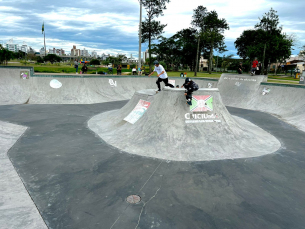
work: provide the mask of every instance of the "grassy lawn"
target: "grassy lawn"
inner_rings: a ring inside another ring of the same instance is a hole
[[[268,79],[268,81],[266,82],[270,83],[274,83],[289,84],[299,84],[299,81],[294,81],[280,80],[272,79]]]
[[[288,76],[280,76],[272,75],[268,75],[268,79],[275,79],[286,80],[295,81],[299,81],[299,79],[295,79],[294,77]]]
[[[74,65],[69,63],[41,64],[30,63],[26,65],[22,64],[17,60],[13,60],[10,62],[18,62],[20,63],[9,63],[8,66],[17,66],[34,67],[34,71],[37,73],[62,73],[71,74],[75,73]],[[299,79],[295,79],[289,75],[286,76],[282,75],[277,76],[277,75],[270,74],[268,77],[268,82],[273,83],[299,84]],[[197,76],[195,77],[210,78],[219,79],[222,73],[223,72],[214,72],[210,74],[206,72],[197,72]],[[96,74],[96,72],[108,72],[108,67],[92,66],[88,66],[88,74]],[[182,72],[187,73],[187,77],[194,77],[194,72],[182,70],[180,71],[168,71],[167,73],[169,77],[179,77]],[[131,76],[131,69],[122,69],[122,72],[129,73]],[[117,74],[116,68],[113,69],[113,74]],[[80,64],[78,69],[78,73],[81,69],[82,65]],[[146,72],[150,71],[146,67]],[[153,74],[156,76],[156,73]]]

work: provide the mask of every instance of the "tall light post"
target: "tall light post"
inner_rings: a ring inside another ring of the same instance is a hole
[[[139,50],[138,65],[138,70],[139,70],[138,72],[142,71],[141,70],[141,31],[142,15],[142,0],[140,0],[140,12],[139,27]]]

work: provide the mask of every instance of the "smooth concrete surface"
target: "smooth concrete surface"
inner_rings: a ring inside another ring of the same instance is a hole
[[[0,121],[0,229],[40,229],[47,228],[30,196],[29,195],[16,171],[8,157],[7,153],[9,150],[22,135],[26,131],[26,127]]]
[[[27,79],[20,79],[20,71],[30,70],[26,68],[22,69],[8,68],[1,67],[0,70],[0,105],[18,104],[22,104],[26,103],[31,104],[89,104],[123,100],[130,99],[136,91],[153,88],[158,89],[156,84],[157,76],[147,77],[140,77],[116,76],[96,77],[93,74],[91,78],[81,77],[83,76],[77,74],[78,78],[65,78],[75,76],[75,75],[60,76],[61,78],[57,75],[46,77],[39,77],[44,75],[35,74]],[[217,86],[217,81],[202,79],[196,79],[196,83],[201,87],[208,87],[211,83],[213,88]],[[62,87],[55,89],[50,86],[50,81],[56,78],[62,85]],[[170,80],[175,80],[175,85],[181,86],[185,80],[184,78],[170,78]],[[162,88],[165,87],[163,81],[161,84]]]
[[[198,162],[178,162],[161,160],[127,154],[107,144],[87,128],[87,121],[94,115],[123,107],[128,101],[88,105],[34,105],[0,106],[0,120],[30,127],[9,152],[9,156],[23,181],[25,186],[50,229],[100,228],[117,229],[151,228],[174,229],[196,228],[205,229],[281,229],[286,228],[303,229],[305,224],[305,166],[304,143],[305,133],[268,114],[255,111],[229,108],[230,113],[248,120],[276,137],[281,142],[283,147],[273,154],[254,158]],[[140,204],[134,205],[126,203],[126,197],[136,193],[142,197]]]
[[[228,106],[261,111],[270,113],[295,126],[301,130],[305,131],[305,86],[295,85],[279,85],[265,83],[266,76],[233,75],[229,74],[222,74],[220,79],[218,85],[224,104]]]
[[[208,112],[201,113],[207,115],[214,115],[215,118],[207,118],[202,121],[211,121],[213,122],[195,123],[186,123],[188,117],[195,113],[191,112],[184,95],[184,89],[170,88],[166,88],[162,91],[155,95],[147,94],[145,99],[145,92],[135,94],[128,104],[120,110],[106,112],[93,117],[88,123],[89,128],[99,135],[106,142],[124,151],[138,155],[168,160],[181,161],[201,161],[255,157],[264,155],[277,151],[281,146],[280,142],[273,136],[262,129],[244,120],[232,118],[222,102],[218,89],[200,89],[193,94],[195,95],[208,95],[213,97],[213,110]],[[145,114],[134,124],[125,121],[124,119],[134,108],[140,99],[146,100],[152,102]]]

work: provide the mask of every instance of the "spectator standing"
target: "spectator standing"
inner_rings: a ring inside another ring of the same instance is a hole
[[[256,57],[252,63],[252,67],[251,74],[252,76],[255,75],[255,71],[256,73],[258,62]]]
[[[132,74],[135,75],[136,75],[136,70],[135,66],[132,70]]]
[[[117,67],[117,74],[120,75],[121,75],[121,67],[120,63]]]
[[[240,62],[240,63],[237,70],[239,74],[242,74],[243,70],[242,72],[243,67],[242,66],[242,62]]]
[[[75,59],[74,66],[74,67],[76,70],[76,74],[78,74],[78,66],[79,64],[77,59]]]

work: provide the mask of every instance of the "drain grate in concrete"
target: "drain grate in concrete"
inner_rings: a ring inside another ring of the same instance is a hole
[[[131,195],[127,197],[126,200],[128,203],[135,204],[139,203],[141,201],[141,197],[137,195]]]

